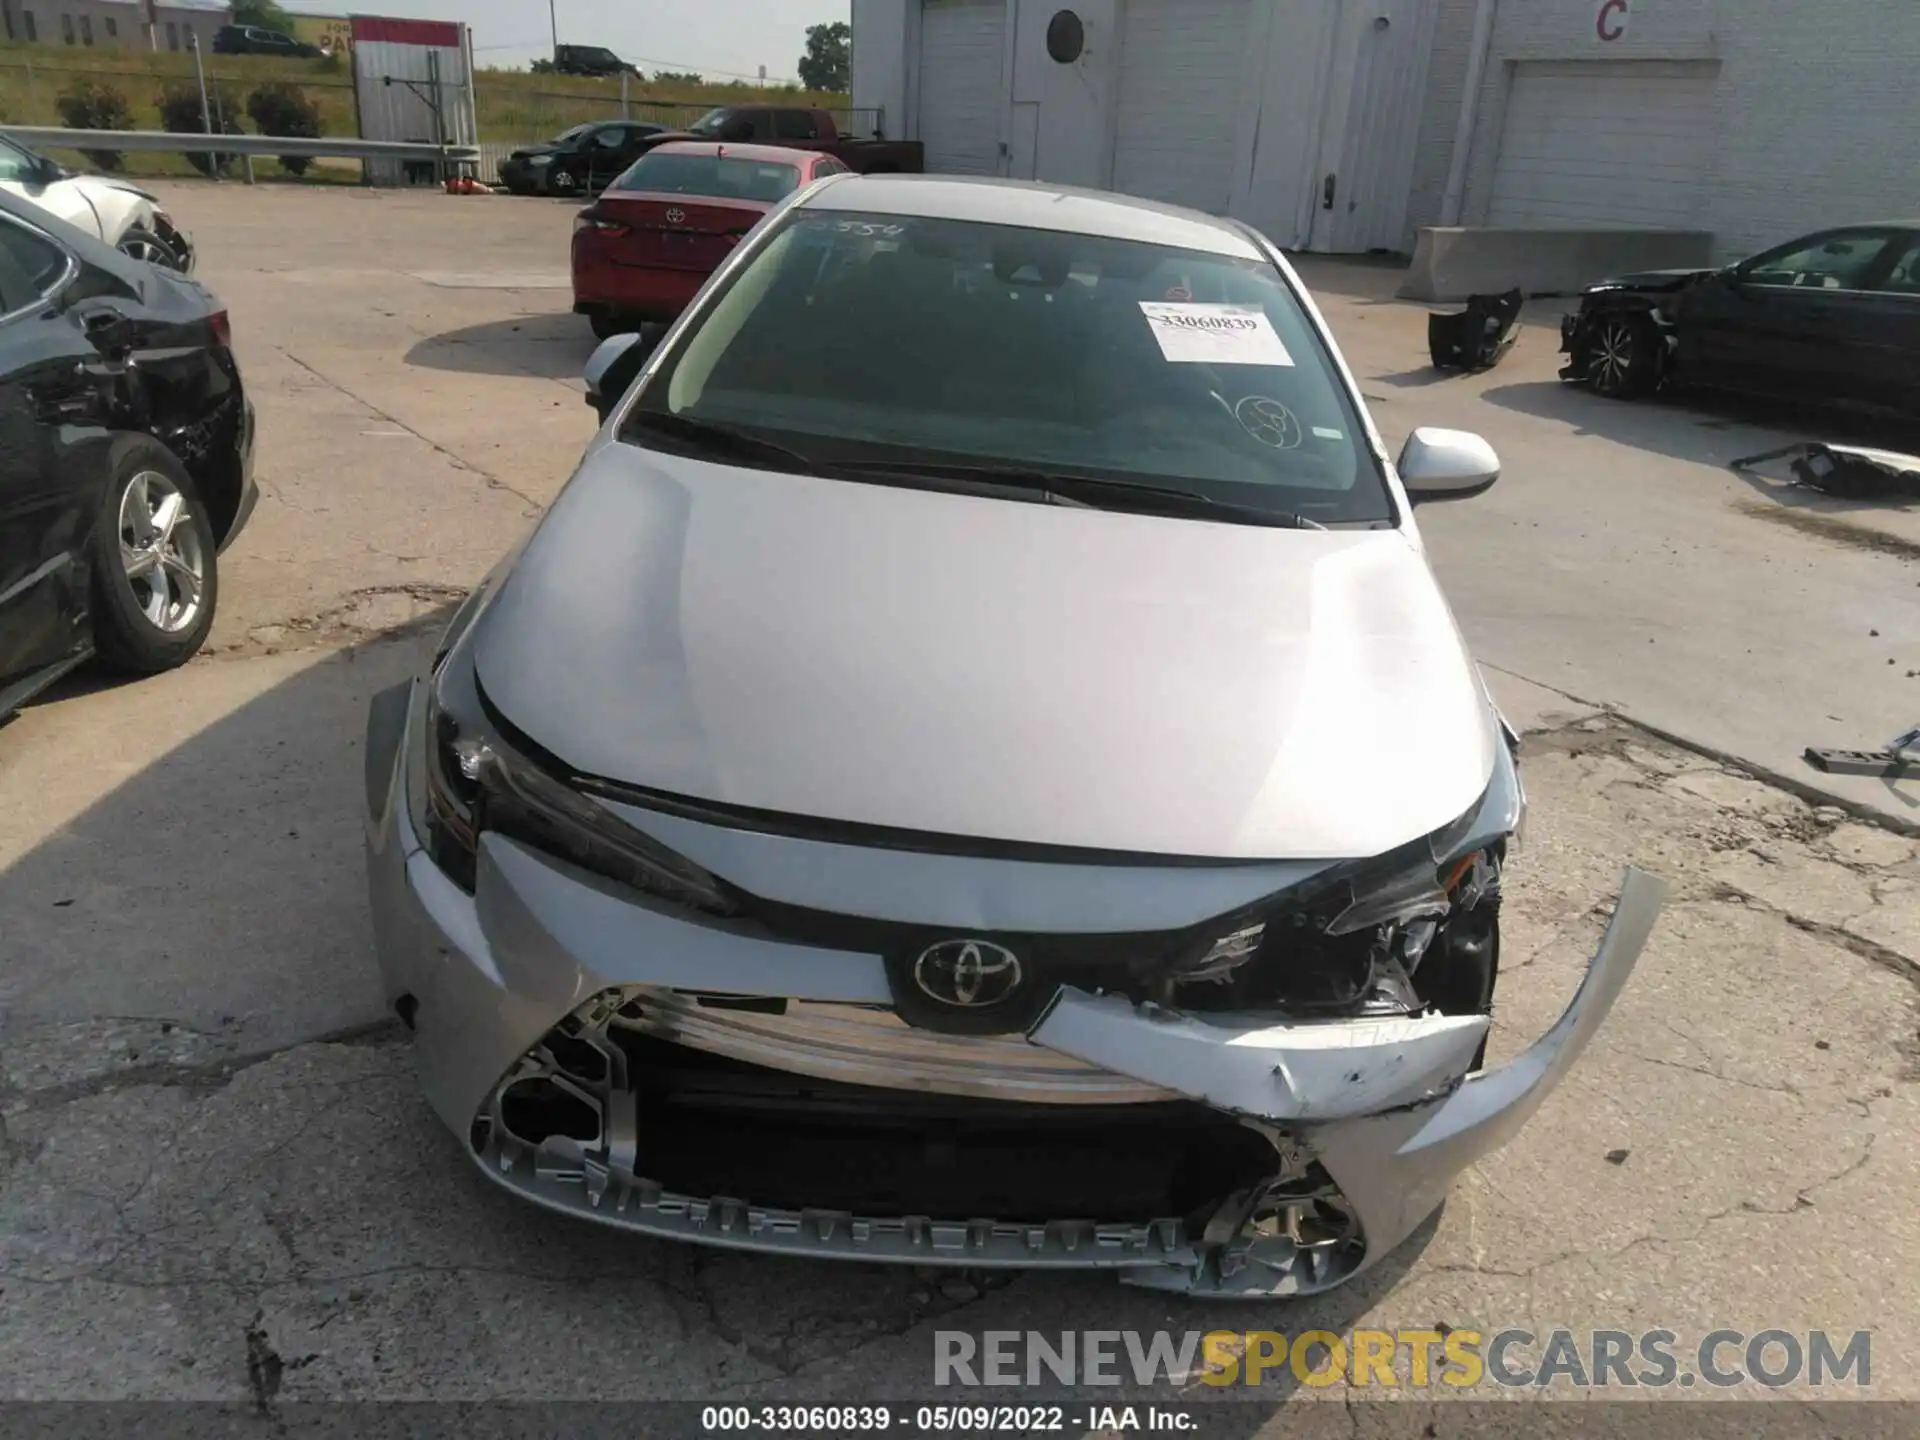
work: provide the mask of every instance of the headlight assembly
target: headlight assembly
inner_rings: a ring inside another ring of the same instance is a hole
[[[1407,1013],[1432,1005],[1448,1010],[1459,992],[1481,996],[1491,990],[1491,973],[1478,986],[1461,986],[1451,975],[1427,987],[1420,968],[1439,944],[1451,963],[1467,931],[1490,927],[1509,838],[1523,820],[1524,798],[1509,747],[1502,745],[1489,786],[1474,806],[1444,828],[1383,855],[1337,866],[1255,907],[1221,919],[1212,935],[1191,946],[1170,972],[1181,1002],[1209,1008],[1278,1007],[1297,1014]]]
[[[469,666],[457,656],[433,678],[426,708],[426,771],[428,851],[433,861],[466,890],[473,890],[479,834],[489,830],[656,899],[715,915],[737,914],[737,906],[714,877],[632,827],[504,736],[487,711]]]

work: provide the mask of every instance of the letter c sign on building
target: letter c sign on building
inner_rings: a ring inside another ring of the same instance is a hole
[[[1600,42],[1611,43],[1620,40],[1626,34],[1631,11],[1630,0],[1602,0],[1596,15],[1596,32]]]

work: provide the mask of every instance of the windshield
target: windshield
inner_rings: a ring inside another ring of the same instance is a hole
[[[1319,523],[1393,521],[1393,505],[1331,358],[1278,270],[1266,262],[1123,240],[944,219],[804,210],[791,212],[769,243],[730,282],[649,380],[622,434],[631,444],[660,444],[659,415],[752,433],[827,467],[856,462],[1011,468],[1178,489],[1236,506],[1294,514]]]
[[[799,185],[800,173],[795,165],[715,155],[652,152],[638,161],[615,182],[613,190],[669,193],[774,203],[791,193]]]
[[[711,110],[687,127],[687,133],[704,136],[717,134],[729,111],[727,107],[719,107]]]

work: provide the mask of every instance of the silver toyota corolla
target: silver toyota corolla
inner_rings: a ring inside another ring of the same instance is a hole
[[[1311,1293],[1351,1279],[1436,1209],[1461,1168],[1510,1138],[1580,1054],[1633,968],[1662,890],[1633,872],[1585,981],[1560,1021],[1511,1064],[1481,1069],[1498,964],[1501,870],[1524,809],[1515,738],[1491,703],[1425,560],[1410,505],[1464,497],[1494,482],[1498,464],[1476,437],[1421,429],[1392,463],[1321,318],[1281,255],[1229,220],[1032,184],[837,176],[804,190],[760,224],[638,370],[552,508],[455,617],[430,666],[374,702],[369,723],[370,881],[384,984],[415,1031],[428,1099],[492,1181],[545,1206],[651,1234],[767,1252],[992,1267],[1100,1267],[1138,1284],[1205,1295]],[[608,342],[592,372],[606,381],[633,339]]]

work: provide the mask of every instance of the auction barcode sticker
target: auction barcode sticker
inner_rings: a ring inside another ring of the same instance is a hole
[[[1141,301],[1140,305],[1166,361],[1177,363],[1208,363],[1291,367],[1294,362],[1264,311],[1258,307],[1203,303],[1176,303]]]

